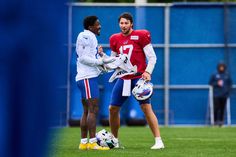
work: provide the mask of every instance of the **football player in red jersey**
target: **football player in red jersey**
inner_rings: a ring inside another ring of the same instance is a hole
[[[109,114],[110,114],[109,118],[111,130],[118,142],[118,132],[120,125],[120,119],[119,115],[120,109],[125,100],[131,95],[131,91],[134,87],[137,81],[141,78],[145,79],[147,81],[151,81],[151,75],[153,71],[156,61],[156,56],[153,48],[151,44],[151,40],[150,33],[146,30],[133,30],[133,16],[129,13],[122,13],[118,19],[119,24],[121,31],[120,33],[114,34],[110,37],[110,47],[112,51],[112,55],[127,54],[129,59],[133,66],[137,66],[137,74],[127,75],[118,79],[115,84],[112,91],[111,102],[109,109]],[[150,98],[145,100],[139,101],[139,103],[144,113],[149,126],[155,139],[155,144],[150,149],[158,149],[165,148],[161,138],[157,118],[152,109],[150,102]],[[119,147],[119,141],[118,143],[116,147]],[[146,58],[148,62],[146,64]]]

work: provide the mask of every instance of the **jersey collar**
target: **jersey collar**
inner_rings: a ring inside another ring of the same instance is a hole
[[[89,33],[91,35],[96,36],[94,33],[89,30],[86,30],[85,28],[84,32]]]

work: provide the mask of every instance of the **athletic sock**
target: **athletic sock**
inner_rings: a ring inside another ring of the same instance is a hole
[[[89,143],[93,143],[97,142],[97,140],[95,136],[94,138],[90,138],[89,141]]]
[[[157,142],[162,141],[161,137],[155,137],[155,143],[159,143]]]
[[[88,139],[86,138],[82,138],[81,141],[82,144],[86,144],[88,141]]]

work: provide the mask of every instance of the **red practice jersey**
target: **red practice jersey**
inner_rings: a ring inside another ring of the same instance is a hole
[[[128,79],[141,78],[141,74],[145,71],[147,65],[146,61],[146,57],[144,52],[143,49],[146,45],[150,44],[151,41],[150,34],[147,30],[133,30],[130,35],[126,36],[125,36],[121,33],[113,34],[110,38],[110,49],[118,54],[122,53],[127,54],[133,66],[137,65],[137,74],[135,75],[127,75],[121,78],[124,79]]]

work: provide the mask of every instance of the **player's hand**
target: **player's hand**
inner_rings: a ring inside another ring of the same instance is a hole
[[[146,81],[150,81],[151,79],[151,74],[149,74],[149,73],[145,71],[142,75],[142,78]]]
[[[103,49],[101,45],[99,45],[98,48],[98,53],[101,57],[105,54],[104,53]]]
[[[103,65],[99,65],[98,68],[102,73],[107,73],[108,71],[108,70],[104,64]]]
[[[223,87],[224,82],[222,81],[224,80],[218,80],[217,82],[218,86]]]

